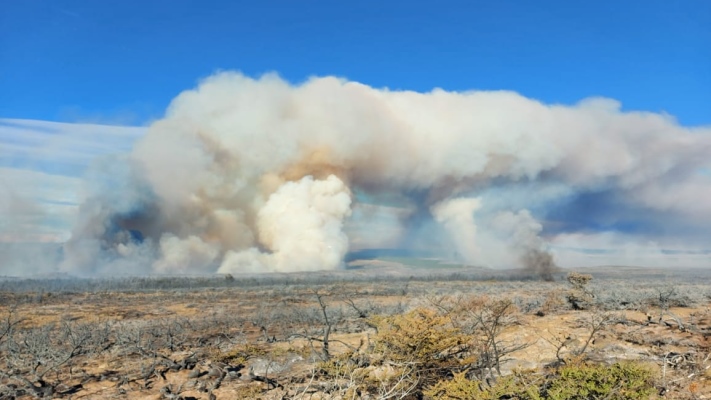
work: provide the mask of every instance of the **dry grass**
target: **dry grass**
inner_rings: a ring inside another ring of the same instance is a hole
[[[57,390],[75,386],[74,393],[53,393],[52,398],[93,399],[168,399],[180,389],[181,398],[207,399],[211,393],[219,399],[252,398],[338,398],[329,378],[317,373],[324,344],[318,340],[325,325],[314,292],[323,293],[328,313],[333,322],[329,346],[333,357],[365,349],[376,335],[370,317],[399,314],[417,307],[433,307],[433,301],[459,301],[463,299],[512,299],[516,307],[513,319],[499,335],[504,342],[526,344],[524,348],[512,352],[502,364],[502,375],[518,369],[539,369],[573,357],[583,356],[593,361],[640,360],[657,366],[659,386],[667,398],[711,398],[710,359],[711,313],[708,299],[686,307],[665,308],[662,321],[656,320],[660,310],[641,301],[630,308],[610,311],[596,305],[593,309],[573,311],[565,303],[567,283],[446,281],[362,282],[168,290],[55,293],[3,293],[0,316],[12,315],[21,319],[12,333],[18,338],[32,330],[50,326],[57,330],[85,325],[110,327],[104,344],[79,354],[45,378],[46,382],[61,383]],[[34,381],[31,374],[7,353],[1,369],[10,372],[0,379],[0,387],[22,386],[18,376]],[[591,333],[589,321],[602,313],[612,314],[610,321],[590,342],[583,354],[579,354]],[[173,365],[192,358],[194,363],[185,368]],[[18,398],[35,398],[29,393],[20,391]]]

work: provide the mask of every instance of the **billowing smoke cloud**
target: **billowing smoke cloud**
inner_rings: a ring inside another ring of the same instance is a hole
[[[431,211],[436,221],[444,226],[453,241],[460,256],[470,262],[476,262],[480,253],[479,244],[476,239],[476,225],[474,219],[474,212],[480,208],[480,202],[478,198],[455,198],[438,203],[432,207]]]
[[[286,182],[272,195],[258,213],[257,226],[259,241],[268,252],[261,252],[256,248],[235,252],[229,250],[218,272],[305,271],[319,269],[335,269],[340,266],[348,249],[348,239],[343,231],[343,221],[350,213],[351,198],[349,190],[341,180],[333,175],[323,180],[315,180],[309,175],[295,182]]]
[[[543,228],[541,224],[533,218],[527,210],[523,210],[516,213],[510,212],[502,212],[495,217],[495,223],[501,231],[506,232],[511,239],[514,250],[518,252],[518,255],[525,269],[541,277],[546,280],[552,280],[552,273],[556,271],[556,266],[552,256],[542,238],[539,236]]]
[[[295,86],[271,74],[255,80],[237,73],[222,73],[204,80],[196,89],[181,93],[170,105],[165,117],[152,125],[130,154],[98,163],[86,181],[86,199],[65,251],[64,272],[85,273],[116,271],[175,273],[189,272],[296,271],[340,268],[349,247],[349,236],[363,235],[366,229],[349,229],[349,217],[366,200],[373,207],[383,198],[408,223],[392,231],[407,237],[416,228],[419,241],[443,241],[441,231],[422,229],[439,223],[460,258],[470,263],[495,267],[525,266],[544,274],[555,264],[550,239],[575,232],[610,231],[642,235],[664,228],[664,235],[688,234],[700,247],[708,243],[711,218],[711,129],[683,128],[667,115],[644,112],[622,112],[616,101],[594,97],[572,106],[547,105],[511,92],[448,92],[441,90],[424,93],[378,89],[332,77],[316,78]],[[411,223],[426,218],[430,223]]]

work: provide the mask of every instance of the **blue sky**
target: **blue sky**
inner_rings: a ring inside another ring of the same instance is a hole
[[[184,0],[116,1],[54,0],[0,0],[0,117],[62,121],[94,121],[140,125],[160,116],[172,97],[219,69],[237,69],[254,76],[272,70],[297,83],[312,75],[337,75],[378,87],[424,91],[437,87],[453,90],[482,89],[509,89],[546,102],[572,103],[586,97],[599,95],[619,99],[627,110],[664,111],[677,117],[683,125],[711,125],[711,2],[706,0],[550,1],[367,1],[190,1]]]
[[[547,104],[574,104],[585,98],[601,96],[621,101],[621,114],[614,102],[600,100],[587,103],[592,119],[576,110],[577,126],[554,136],[563,147],[576,133],[589,138],[571,159],[582,176],[610,173],[627,162],[638,163],[640,174],[653,174],[667,156],[675,166],[666,181],[650,178],[645,192],[624,190],[620,182],[597,188],[541,187],[536,200],[527,185],[490,187],[491,203],[514,211],[527,207],[544,223],[543,229],[564,265],[613,264],[627,256],[631,265],[711,265],[707,246],[711,216],[711,176],[705,148],[711,150],[711,0],[491,1],[353,1],[23,0],[0,0],[0,260],[7,259],[1,244],[21,242],[63,242],[69,238],[87,194],[87,176],[106,155],[130,153],[135,143],[152,130],[144,126],[162,117],[172,99],[217,72],[237,70],[253,78],[272,71],[295,84],[314,76],[339,76],[377,88],[426,92],[438,87],[449,91],[510,90]],[[376,197],[354,209],[349,240],[354,248],[381,245],[403,234],[400,221],[408,211],[386,197]],[[507,119],[527,121],[520,132],[533,133],[539,120],[524,118],[529,102],[510,93],[502,95],[511,101],[490,109],[495,125],[508,126]],[[424,113],[402,115],[415,121],[425,114],[441,122],[446,136],[450,115],[427,107]],[[223,74],[210,79],[233,88],[241,78]],[[247,131],[237,119],[227,121],[236,140]],[[624,113],[635,110],[672,115],[682,126],[650,114]],[[200,111],[215,106],[207,95]],[[680,253],[691,255],[689,260],[667,256]],[[100,188],[117,186],[107,179]],[[561,205],[549,202],[560,195]],[[552,117],[544,109],[540,118]]]

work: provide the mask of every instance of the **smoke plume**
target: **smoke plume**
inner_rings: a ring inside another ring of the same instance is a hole
[[[164,118],[152,124],[131,153],[95,164],[85,183],[86,198],[65,250],[61,270],[85,274],[120,270],[146,273],[302,271],[341,268],[353,231],[348,218],[366,202],[377,208],[381,198],[404,219],[429,220],[390,231],[426,240],[453,243],[459,258],[469,263],[497,267],[524,266],[545,276],[555,264],[548,240],[556,235],[593,229],[617,231],[634,222],[651,231],[664,224],[670,232],[698,226],[705,241],[711,216],[711,201],[686,201],[691,198],[711,199],[711,183],[708,175],[711,140],[710,129],[681,127],[668,115],[643,112],[623,112],[613,99],[592,98],[571,106],[547,105],[508,91],[447,92],[439,89],[426,93],[380,89],[332,77],[314,78],[295,86],[272,74],[255,79],[227,71],[205,79],[196,89],[185,91],[173,100]]]
[[[432,207],[431,212],[437,222],[443,225],[453,241],[459,255],[469,262],[476,262],[480,252],[476,238],[476,226],[473,215],[476,210],[480,208],[480,201],[476,198],[455,198],[438,203]]]

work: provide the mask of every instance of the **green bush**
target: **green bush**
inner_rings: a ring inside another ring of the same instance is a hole
[[[542,399],[539,388],[519,376],[512,375],[498,379],[495,385],[489,386],[478,380],[471,380],[466,377],[466,373],[456,373],[451,380],[441,381],[434,386],[422,392],[430,398],[434,399],[457,400],[493,400],[506,399],[529,400],[538,400]]]
[[[653,381],[653,371],[643,364],[631,362],[621,362],[610,366],[586,364],[571,365],[561,368],[556,378],[552,380],[549,387],[546,391],[546,398],[553,400],[576,400],[599,399],[622,400],[649,399],[655,392]]]
[[[458,373],[451,379],[441,381],[423,392],[432,399],[486,400],[505,399],[528,400],[595,400],[599,399],[620,400],[637,400],[654,398],[653,371],[643,364],[630,362],[622,362],[609,366],[580,363],[566,366],[543,379],[536,372],[516,373],[499,379],[491,387],[480,381],[468,379],[465,373]]]

